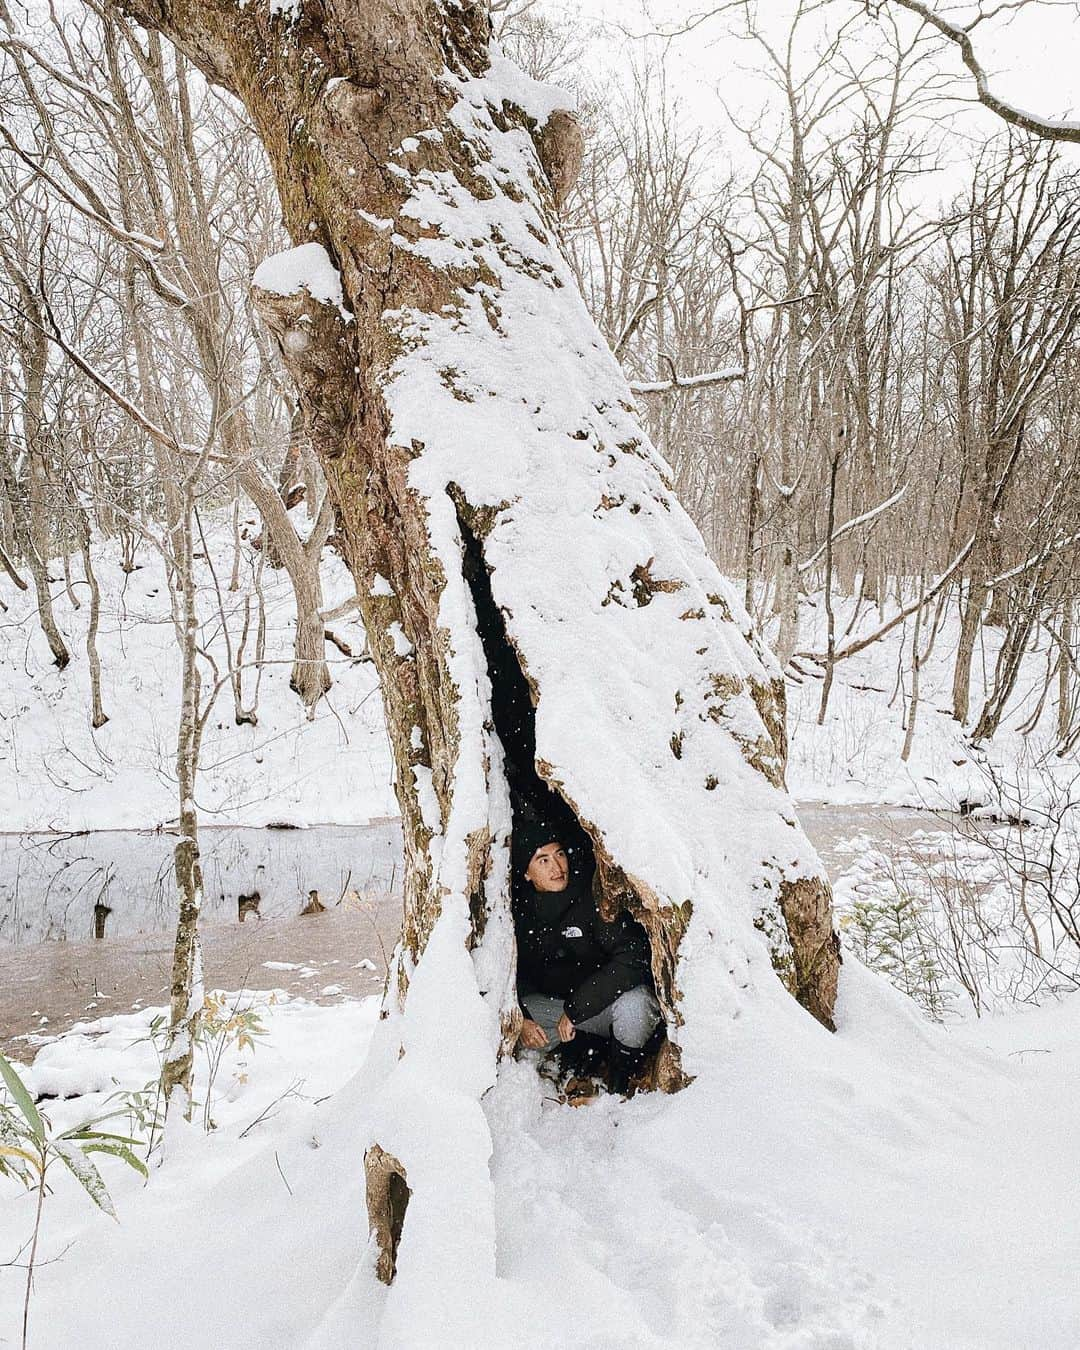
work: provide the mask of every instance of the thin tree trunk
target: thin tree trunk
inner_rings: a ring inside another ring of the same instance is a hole
[[[239,523],[240,497],[238,491],[234,496],[231,515],[231,524],[233,552],[231,574],[228,589],[231,594],[239,590],[241,558],[242,553]]]
[[[0,565],[9,578],[17,588],[24,591],[28,589],[28,584],[18,573],[14,565],[10,559],[2,544],[0,544]]]
[[[203,885],[198,838],[198,816],[194,798],[200,738],[199,702],[201,681],[198,666],[198,621],[193,559],[193,502],[190,484],[185,484],[179,525],[180,553],[174,560],[177,580],[178,630],[182,667],[181,702],[176,751],[176,766],[179,800],[179,836],[174,849],[174,868],[178,897],[178,919],[174,945],[170,989],[170,1014],[161,1078],[162,1093],[166,1106],[165,1146],[179,1118],[190,1122],[193,1108],[192,1093],[195,1045],[204,1002],[201,954],[198,927]]]
[[[1073,648],[1072,636],[1073,632],[1072,614],[1074,602],[1072,596],[1067,593],[1062,607],[1061,636],[1058,665],[1057,732],[1057,740],[1060,746],[1068,741],[1072,728],[1072,722],[1075,711],[1071,694],[1071,678],[1072,669],[1067,655]]]
[[[91,692],[91,724],[94,729],[100,729],[109,719],[102,704],[100,659],[97,647],[97,638],[100,620],[100,590],[92,564],[90,526],[87,514],[75,504],[74,509],[77,513],[80,548],[85,578],[89,589],[89,610],[86,646]]]
[[[839,451],[833,454],[831,463],[826,533],[826,560],[824,586],[824,602],[827,619],[827,634],[825,672],[818,713],[818,725],[824,725],[835,669],[836,629],[833,595],[834,576],[833,555],[833,535],[835,528],[835,511],[837,478],[841,455]]]
[[[924,605],[920,603],[916,609],[912,645],[912,688],[906,711],[905,737],[901,753],[901,759],[905,764],[908,760],[913,746],[919,707],[921,674],[920,640],[924,609]],[[926,572],[922,570],[919,577],[919,588],[918,597],[920,602],[924,601],[926,586]]]
[[[749,614],[754,612],[754,584],[757,573],[755,553],[760,503],[760,488],[761,460],[760,453],[755,449],[751,456],[748,478],[748,500],[746,530],[744,550],[744,606]]]
[[[22,433],[25,461],[25,497],[20,489],[8,451],[4,448],[0,462],[15,522],[17,543],[30,572],[36,594],[38,619],[56,666],[61,670],[70,662],[70,655],[55,618],[48,574],[49,546],[48,501],[48,476],[46,464],[44,387],[48,350],[39,298],[20,268],[5,255],[8,274],[17,289],[27,320],[19,350],[23,368]]]

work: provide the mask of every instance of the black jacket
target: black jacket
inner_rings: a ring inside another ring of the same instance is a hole
[[[652,988],[648,941],[644,929],[625,911],[609,924],[599,914],[588,883],[573,876],[566,890],[558,893],[537,892],[527,882],[514,904],[518,952],[517,978],[518,996],[523,1012],[528,1013],[528,994],[539,993],[564,1000],[566,1015],[577,1025],[604,1010],[622,993],[642,984]]]

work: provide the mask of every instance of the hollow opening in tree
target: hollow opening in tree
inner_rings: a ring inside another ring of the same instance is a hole
[[[669,1092],[685,1084],[676,1051],[663,1029],[682,1020],[676,1007],[678,996],[674,978],[676,950],[690,911],[663,917],[607,854],[597,833],[579,818],[572,803],[542,776],[543,763],[536,758],[535,694],[507,632],[504,616],[495,602],[479,533],[466,520],[459,501],[458,517],[464,545],[464,573],[472,596],[490,681],[492,722],[504,752],[504,768],[510,792],[514,832],[532,820],[550,824],[569,855],[572,869],[582,875],[594,874],[593,893],[602,916],[610,922],[624,909],[642,926],[648,938],[655,990],[665,1017],[651,1049],[643,1083]]]

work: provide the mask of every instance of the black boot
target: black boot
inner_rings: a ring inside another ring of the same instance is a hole
[[[626,1097],[630,1095],[632,1081],[643,1069],[647,1056],[645,1049],[626,1047],[612,1037],[609,1054],[608,1089],[610,1093]]]
[[[572,1040],[561,1045],[558,1050],[561,1075],[567,1077],[588,1077],[600,1071],[603,1062],[605,1046],[601,1037],[579,1031]]]

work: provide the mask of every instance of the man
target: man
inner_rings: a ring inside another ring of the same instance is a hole
[[[653,991],[647,935],[627,912],[608,923],[600,916],[591,892],[591,878],[572,866],[560,834],[545,822],[530,822],[514,832],[515,923],[518,949],[518,996],[524,1019],[519,1042],[528,1050],[568,1049],[580,1033],[611,1038],[609,1061],[609,1090],[625,1094],[632,1077],[644,1063],[644,1048],[660,1023],[660,1010]],[[564,1060],[574,1066],[574,1052],[564,1053]]]

